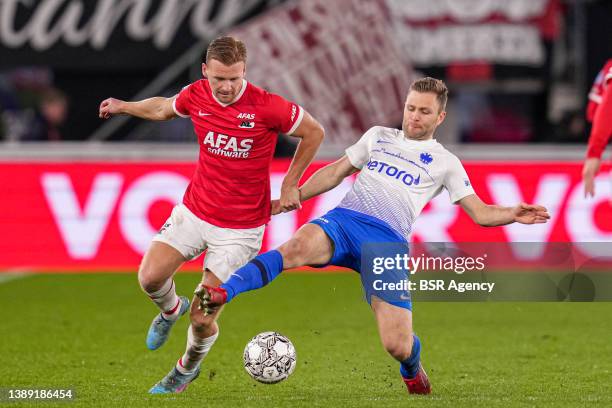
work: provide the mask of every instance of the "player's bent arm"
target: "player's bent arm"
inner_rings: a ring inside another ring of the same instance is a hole
[[[102,102],[100,106],[100,117],[107,118],[117,114],[128,115],[144,119],[156,121],[162,121],[172,119],[177,116],[173,108],[173,102],[176,96],[170,98],[160,97],[154,97],[134,102],[130,102],[109,98]]]
[[[359,168],[354,168],[346,155],[340,159],[320,169],[311,176],[300,188],[300,197],[302,201],[304,201],[328,191],[339,185],[343,179],[359,171]]]
[[[159,121],[169,120],[174,118],[177,116],[172,105],[175,97],[170,98],[160,97],[154,97],[136,102],[125,102],[122,109],[124,114],[126,114],[144,119]]]
[[[532,224],[545,223],[550,217],[545,207],[537,205],[531,205],[523,203],[518,204],[514,207],[506,207],[495,205],[489,205],[485,203],[475,194],[471,194],[458,201],[459,203],[473,221],[480,225],[489,227],[505,225],[515,222],[526,224]]]
[[[287,173],[283,180],[281,188],[281,195],[279,203],[279,211],[286,212],[301,208],[301,202],[299,194],[298,184],[306,168],[312,161],[324,137],[324,131],[321,125],[305,111],[303,118],[295,131],[290,135],[301,139]]]
[[[290,136],[299,138],[300,140],[289,169],[283,181],[283,186],[294,186],[296,187],[306,168],[311,162],[324,138],[324,129],[309,113],[304,111],[304,116],[298,127]]]

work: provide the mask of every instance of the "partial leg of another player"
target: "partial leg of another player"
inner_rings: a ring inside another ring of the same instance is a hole
[[[411,394],[429,394],[431,390],[430,382],[424,370],[420,361],[420,354],[421,348],[420,339],[413,333],[412,326],[412,312],[408,309],[393,305],[382,300],[372,295],[371,306],[376,318],[380,337],[383,345],[387,352],[400,363],[400,374],[408,389]]]
[[[199,298],[194,296],[190,313],[191,325],[188,330],[188,340],[186,350],[184,354],[179,360],[177,364],[177,369],[185,374],[199,369],[199,365],[207,354],[218,337],[219,331],[217,320],[223,307],[218,308],[215,312],[205,316],[200,309]],[[215,274],[207,270],[204,277],[202,284],[212,287],[218,287],[222,282]]]
[[[199,298],[195,296],[192,303],[190,312],[191,324],[188,328],[187,344],[185,353],[179,359],[171,371],[159,382],[151,388],[150,393],[155,394],[178,393],[184,391],[186,387],[198,377],[200,373],[200,366],[202,361],[208,353],[217,339],[219,331],[218,325],[216,321],[221,312],[222,307],[217,308],[213,313],[206,315],[203,314],[199,307]],[[212,287],[216,287],[221,284],[221,280],[213,273],[207,270],[204,274],[202,284]]]
[[[154,241],[144,256],[138,272],[138,277],[141,288],[158,307],[161,311],[153,320],[147,334],[146,345],[151,350],[155,350],[163,345],[168,338],[171,329],[174,324],[189,308],[189,300],[185,297],[177,297],[173,275],[186,259],[180,252],[166,243]]]
[[[260,288],[266,285],[274,279],[284,270],[310,265],[322,265],[329,262],[333,254],[333,244],[322,228],[314,224],[305,224],[297,231],[291,239],[282,245],[276,250],[269,251],[256,257],[231,275],[228,281],[216,288],[203,285],[195,292],[201,300],[201,305],[205,313],[211,313],[219,306],[228,302],[240,293]]]

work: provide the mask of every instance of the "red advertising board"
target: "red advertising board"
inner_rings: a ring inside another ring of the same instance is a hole
[[[0,222],[4,230],[0,236],[0,270],[135,270],[152,237],[169,214],[173,204],[179,201],[194,169],[193,163],[143,162],[124,163],[0,162],[0,182],[2,195],[0,203]],[[445,191],[424,209],[414,229],[413,239],[422,242],[612,242],[612,175],[606,166],[596,180],[597,197],[585,199],[580,178],[581,162],[465,162],[465,166],[477,193],[485,202],[506,205],[523,201],[544,204],[552,215],[548,224],[526,226],[518,224],[492,228],[479,227],[457,206],[451,204]],[[332,191],[304,203],[302,211],[275,216],[267,227],[263,249],[275,247],[286,240],[300,225],[334,207],[350,187],[353,180],[346,180]],[[278,196],[283,175],[289,161],[275,161],[272,168],[273,196]],[[321,162],[310,167],[308,175],[325,164]],[[202,267],[200,259],[187,266],[194,269]]]

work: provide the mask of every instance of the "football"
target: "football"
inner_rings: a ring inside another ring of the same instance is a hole
[[[244,366],[246,370],[252,378],[262,383],[271,384],[277,383],[285,379],[294,371],[296,364],[296,351],[291,341],[286,337],[279,333],[270,331],[261,333],[252,338],[245,347],[243,358],[244,358]]]

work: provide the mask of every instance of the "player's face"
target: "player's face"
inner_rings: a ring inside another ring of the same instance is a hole
[[[424,93],[414,91],[410,91],[407,97],[404,109],[404,114],[402,128],[405,134],[409,139],[422,140],[431,139],[436,128],[444,119],[446,112],[444,111],[440,112],[440,106],[435,93],[428,92]]]
[[[210,59],[208,64],[202,64],[203,75],[207,77],[213,93],[218,100],[223,103],[229,103],[233,101],[239,93],[241,89],[245,72],[245,63],[241,62],[228,66],[215,59]]]

